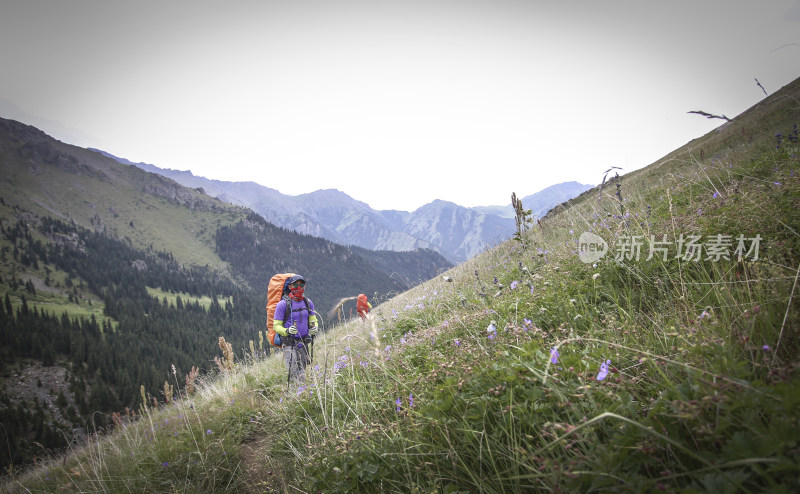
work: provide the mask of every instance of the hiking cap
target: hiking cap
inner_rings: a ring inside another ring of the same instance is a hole
[[[292,284],[298,281],[302,281],[304,285],[307,281],[300,275],[294,275],[287,279],[284,285],[284,291],[288,291],[288,287]]]

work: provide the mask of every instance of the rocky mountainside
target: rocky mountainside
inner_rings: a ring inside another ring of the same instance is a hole
[[[250,208],[272,223],[297,232],[320,237],[339,243],[372,250],[407,251],[418,249],[430,249],[438,252],[454,264],[470,258],[486,248],[510,237],[515,230],[514,213],[510,205],[469,208],[445,201],[436,200],[412,212],[392,210],[376,210],[336,189],[325,189],[295,196],[284,195],[275,189],[250,182],[230,182],[208,179],[194,175],[189,171],[165,169],[146,163],[134,163],[98,150],[97,151],[117,160],[172,179],[188,187],[197,188],[218,199]],[[537,216],[542,216],[555,205],[578,195],[592,186],[574,182],[553,185],[522,199],[523,205]]]

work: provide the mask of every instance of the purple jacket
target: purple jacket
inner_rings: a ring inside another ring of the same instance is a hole
[[[301,337],[307,336],[309,332],[309,320],[316,322],[316,317],[313,303],[310,299],[306,299],[308,303],[308,309],[306,309],[306,305],[304,301],[291,301],[291,314],[287,315],[287,302],[283,298],[276,306],[274,317],[275,322],[284,322],[283,326],[287,329],[295,323],[298,331],[296,336]]]

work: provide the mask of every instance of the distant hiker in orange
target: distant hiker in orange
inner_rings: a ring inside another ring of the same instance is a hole
[[[357,311],[361,318],[365,321],[367,315],[372,308],[371,304],[369,303],[366,295],[362,293],[358,295],[357,300]]]

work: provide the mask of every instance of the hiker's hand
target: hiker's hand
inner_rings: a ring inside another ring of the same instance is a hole
[[[317,334],[318,330],[318,329],[316,324],[312,324],[309,329],[309,334],[313,336]]]
[[[292,326],[288,328],[287,332],[291,335],[296,335],[298,331],[295,323]]]

